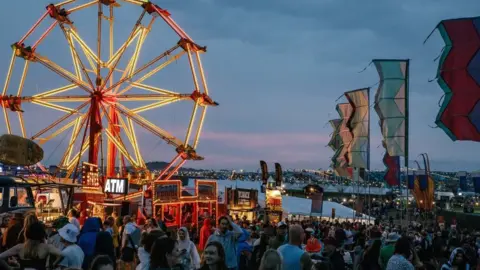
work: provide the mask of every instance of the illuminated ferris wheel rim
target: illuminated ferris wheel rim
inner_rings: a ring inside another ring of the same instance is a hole
[[[64,112],[63,116],[30,137],[43,144],[67,130],[72,129],[70,142],[59,166],[71,170],[77,168],[82,155],[88,150],[88,162],[98,164],[98,154],[99,142],[103,131],[108,139],[107,174],[112,174],[115,166],[117,152],[121,158],[126,158],[135,168],[146,168],[139,150],[133,124],[137,124],[175,147],[177,154],[159,177],[170,178],[183,164],[187,160],[197,160],[204,159],[196,154],[196,149],[208,106],[219,105],[210,98],[200,57],[200,53],[206,52],[206,48],[198,45],[173,21],[169,12],[150,2],[135,0],[121,0],[123,2],[140,6],[143,10],[127,40],[115,52],[113,42],[114,9],[120,7],[118,0],[96,0],[68,9],[63,7],[77,0],[69,0],[61,3],[47,5],[47,10],[26,34],[17,42],[12,45],[13,53],[0,100],[4,114],[7,132],[12,133],[9,117],[9,112],[17,114],[22,136],[26,137],[21,103],[28,102]],[[183,100],[193,101],[193,109],[184,142],[137,114],[145,111]],[[184,55],[187,54],[193,81],[194,90],[190,93],[183,94],[145,84],[144,81]],[[157,56],[142,66],[137,67],[140,52],[155,19],[160,17],[180,38],[176,45]],[[69,45],[75,74],[64,69],[46,57],[36,53],[37,47],[57,25],[61,29]],[[38,63],[72,83],[68,85],[31,96],[22,96],[23,87],[27,76],[30,63]],[[98,9],[97,54],[81,39],[69,16],[75,12],[96,5]],[[16,95],[7,95],[14,66],[17,58],[25,59],[25,63]],[[54,21],[32,46],[26,46],[25,41],[48,16]],[[109,24],[109,59],[102,62],[102,20],[107,20]],[[126,50],[136,40],[134,55],[123,70],[117,67]],[[151,101],[153,103],[133,109],[129,109],[120,103],[129,101]],[[134,156],[129,154],[120,135],[123,131],[133,148]],[[77,107],[71,108],[56,104],[54,102],[73,102],[82,103]],[[77,88],[84,90],[86,95],[68,95],[64,93]],[[83,137],[78,152],[72,159],[73,148],[79,137]],[[126,93],[133,88],[149,91],[149,94],[132,94]],[[197,122],[195,135],[191,136],[195,127],[196,113],[201,110],[200,118]],[[142,21],[147,14],[152,16],[150,22],[145,26]],[[88,64],[81,60],[78,48],[83,52]],[[118,80],[114,80],[114,71],[123,73]],[[108,7],[110,16],[104,16],[103,7]],[[101,69],[108,69],[108,74],[102,78]],[[102,119],[107,119],[108,128],[103,128]],[[47,137],[42,137],[54,128],[59,128]],[[63,122],[77,116],[67,124]]]

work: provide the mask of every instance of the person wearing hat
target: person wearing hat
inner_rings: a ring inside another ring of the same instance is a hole
[[[84,257],[84,253],[80,247],[76,244],[78,236],[80,232],[76,225],[71,223],[69,223],[58,230],[58,234],[62,239],[62,241],[65,246],[66,247],[62,250],[63,260],[58,264],[62,267],[69,268],[81,269],[83,263]]]
[[[393,256],[395,249],[395,245],[397,241],[400,237],[401,236],[394,232],[388,234],[387,238],[385,240],[385,245],[381,248],[380,253],[379,260],[379,264],[382,269],[386,269],[389,259]]]
[[[276,236],[270,239],[269,243],[269,247],[273,249],[276,249],[282,245],[288,243],[287,234],[287,225],[285,222],[281,221],[277,223],[276,228]]]
[[[319,240],[315,237],[314,232],[315,231],[311,228],[306,228],[308,229],[304,230],[310,234],[309,240],[308,238],[307,243],[305,249],[308,253],[312,254],[319,253],[321,252],[322,246]]]

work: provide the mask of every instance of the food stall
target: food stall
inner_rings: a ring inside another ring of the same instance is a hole
[[[256,212],[258,204],[258,190],[254,189],[244,189],[238,188],[226,187],[225,193],[226,195],[226,204],[228,212],[231,216],[237,216],[241,218],[246,217],[246,219],[251,221],[257,218]]]

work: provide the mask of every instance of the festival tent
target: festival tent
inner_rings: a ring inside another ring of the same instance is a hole
[[[335,218],[346,219],[361,219],[374,221],[375,218],[362,214],[361,217],[355,217],[356,211],[339,203],[328,201],[323,201],[323,209],[322,214],[310,213],[311,205],[311,199],[302,198],[284,195],[282,198],[282,205],[285,214],[289,215],[310,216],[323,217],[327,218],[331,217],[332,209],[335,208]],[[264,207],[265,199],[265,194],[260,192],[261,182],[256,181],[224,180],[217,180],[217,188],[220,201],[224,201],[224,192],[226,187],[229,187],[245,189],[255,189],[259,190],[258,200],[261,207]],[[194,187],[194,179],[189,179],[188,187]]]

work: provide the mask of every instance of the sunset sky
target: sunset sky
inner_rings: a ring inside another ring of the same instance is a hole
[[[438,63],[433,60],[441,53],[443,42],[437,32],[423,45],[425,39],[442,19],[480,15],[478,0],[406,0],[402,1],[292,0],[159,0],[153,1],[170,12],[179,25],[200,45],[207,45],[208,51],[202,58],[212,98],[219,102],[220,106],[209,109],[198,149],[199,154],[205,156],[205,161],[186,163],[186,167],[204,168],[257,169],[260,158],[271,163],[280,162],[284,168],[327,168],[333,152],[326,146],[332,131],[327,121],[337,117],[335,106],[339,97],[346,91],[370,86],[372,97],[377,88],[378,78],[374,65],[361,72],[375,58],[411,58],[410,105],[410,161],[426,151],[431,157],[432,169],[455,170],[480,170],[478,160],[480,143],[464,142],[453,142],[434,123],[443,92],[434,80]],[[0,19],[0,75],[4,80],[11,54],[10,45],[21,38],[33,23],[40,17],[49,1],[41,0],[25,0],[3,2]],[[146,118],[183,139],[192,106],[188,104],[162,108],[143,114]],[[186,62],[179,61],[175,67],[149,81],[150,85],[191,94],[193,87]],[[144,63],[174,45],[179,40],[158,19],[140,56]],[[61,78],[41,66],[32,69],[26,83],[24,95],[30,95],[68,84]],[[60,31],[56,29],[36,51],[58,62],[67,69],[72,70],[69,50]],[[138,135],[145,161],[159,160],[168,161],[175,151],[138,126]],[[30,136],[62,115],[33,105],[24,105],[27,132]],[[94,49],[96,36],[96,8],[76,13],[71,17],[85,41]],[[141,12],[140,8],[123,3],[117,14],[119,25],[116,29],[116,46],[125,40]],[[371,163],[373,169],[383,169],[381,139],[377,116],[372,108],[371,129]],[[68,140],[60,137],[45,146],[45,164],[52,164],[59,161]],[[20,65],[13,78],[19,78]],[[16,93],[15,85],[7,93]],[[36,38],[25,42],[32,45]]]

